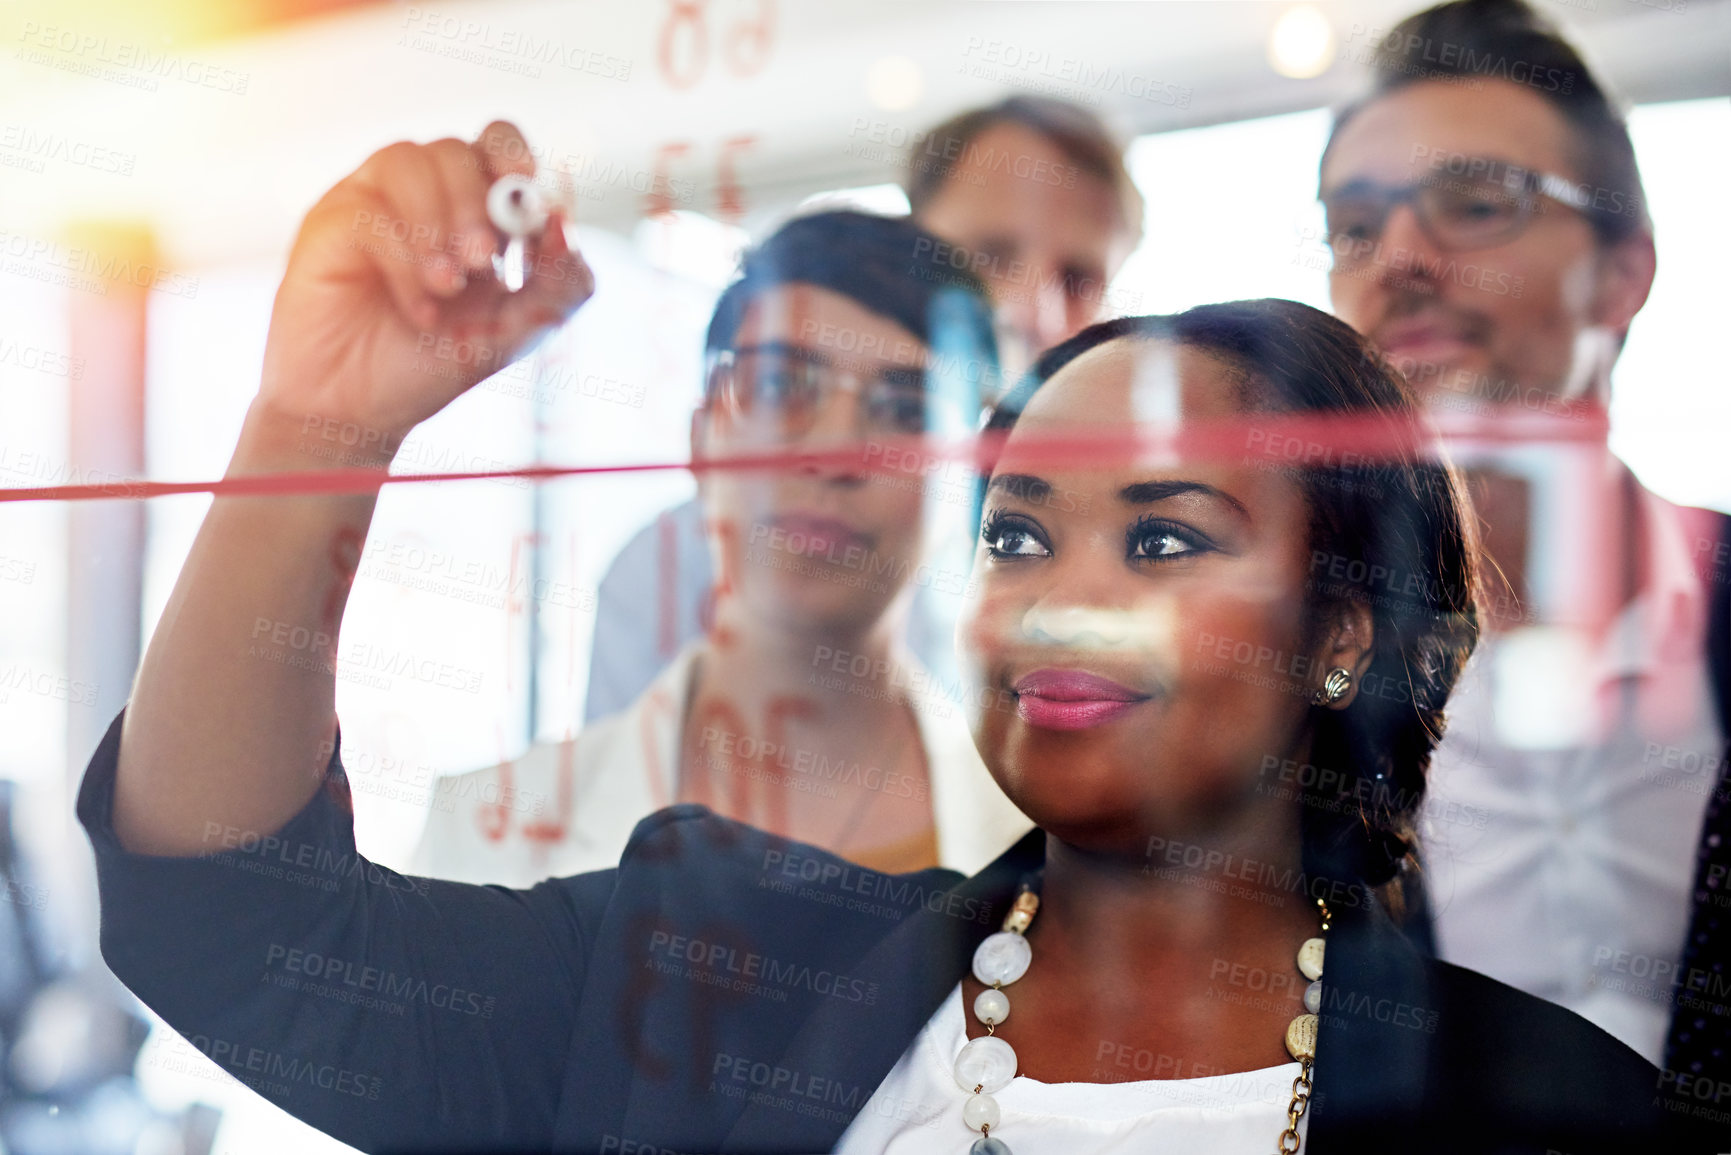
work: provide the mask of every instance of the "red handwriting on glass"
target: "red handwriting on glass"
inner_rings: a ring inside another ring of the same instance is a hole
[[[766,753],[772,751],[777,763],[769,780],[781,787],[769,791],[769,818],[768,829],[790,832],[787,810],[789,790],[785,778],[796,770],[796,766],[790,765],[787,754],[787,721],[793,718],[809,720],[817,718],[820,712],[814,701],[803,696],[779,695],[770,700],[765,716],[765,731],[768,741],[762,746]]]
[[[653,174],[649,189],[645,197],[644,215],[653,218],[663,216],[673,211],[676,186],[670,175],[671,164],[675,158],[682,157],[691,151],[691,144],[685,140],[661,144],[654,153]]]
[[[669,510],[659,515],[657,521],[658,552],[660,563],[657,576],[658,631],[657,636],[659,653],[665,658],[672,658],[679,646],[680,607],[678,603],[680,560],[678,523]]]
[[[652,911],[643,911],[634,915],[627,926],[625,942],[640,942],[650,949],[643,966],[628,966],[631,977],[615,1007],[615,1023],[622,1052],[632,1064],[636,1073],[651,1083],[666,1080],[673,1071],[669,1059],[650,1050],[644,1029],[650,1005],[649,995],[660,987],[663,970],[672,973],[683,973],[683,963],[669,954],[658,958],[654,945],[657,940],[668,943],[679,929],[676,924]]]
[[[533,551],[542,542],[542,537],[533,531],[516,533],[511,540],[509,576],[504,598],[505,610],[505,675],[507,691],[513,690],[518,663],[515,659],[517,630],[514,628],[526,609],[525,590],[531,597],[535,593],[530,587],[533,575]],[[532,617],[528,628],[532,630],[539,626]],[[535,649],[531,644],[528,651],[533,655]]]
[[[739,153],[755,145],[759,139],[754,133],[732,137],[723,142],[722,149],[717,168],[717,214],[725,223],[736,223],[743,217],[745,210],[743,193],[737,180],[736,159]]]
[[[736,76],[745,77],[762,71],[769,61],[772,47],[776,13],[775,0],[759,0],[757,20],[740,20],[733,25],[727,37],[725,55],[729,66]]]
[[[707,72],[710,40],[707,18],[708,0],[669,0],[669,11],[658,36],[657,59],[662,77],[669,86],[678,89],[689,89],[701,82]],[[775,0],[758,0],[755,17],[742,18],[730,25],[723,37],[723,60],[728,70],[737,77],[747,77],[762,71],[769,61],[773,45],[776,13]]]
[[[726,741],[718,743],[700,740],[699,749],[702,753],[695,773],[687,775],[681,800],[696,802],[738,819],[748,821],[751,804],[749,775],[741,773],[732,749],[733,743]],[[739,735],[745,732],[743,717],[733,703],[725,698],[717,697],[701,701],[690,723],[698,735]],[[715,782],[718,775],[725,776],[728,786],[726,806],[718,804],[715,795]]]
[[[730,626],[716,623],[717,612],[728,598],[736,593],[737,573],[738,526],[730,519],[715,520],[706,519],[706,525],[720,540],[720,573],[715,583],[707,593],[700,609],[700,626],[715,646],[722,648],[732,647],[736,640],[735,632]]]
[[[331,638],[334,653],[337,629],[341,621],[342,610],[358,569],[365,541],[364,532],[352,526],[346,526],[337,531],[326,554],[336,577],[329,590],[321,610],[320,620],[322,628]]]
[[[566,739],[559,744],[556,767],[555,805],[553,814],[542,820],[525,822],[522,832],[525,839],[538,846],[550,847],[562,841],[568,832],[573,807],[576,766],[576,742],[568,733]]]
[[[678,714],[671,696],[664,688],[656,687],[649,692],[641,718],[641,735],[646,771],[656,809],[661,809],[673,803],[677,787],[675,778],[662,756],[662,751],[656,737],[658,728],[663,724],[673,731],[673,737],[670,746],[675,751],[679,749]]]
[[[501,757],[496,769],[499,785],[497,796],[493,802],[482,801],[476,809],[476,820],[483,836],[493,842],[502,841],[510,825],[510,808],[507,801],[513,794],[513,762],[503,756],[505,745],[502,729],[497,729],[496,734]]]
[[[706,0],[670,0],[670,10],[659,35],[657,49],[658,64],[663,78],[672,88],[683,89],[693,87],[699,82],[707,67],[708,49],[708,35],[705,19]],[[679,61],[681,42],[685,45],[683,67]]]

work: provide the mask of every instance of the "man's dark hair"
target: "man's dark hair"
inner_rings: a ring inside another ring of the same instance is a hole
[[[706,355],[731,348],[750,303],[769,290],[796,283],[828,289],[905,328],[930,349],[941,342],[947,353],[979,359],[987,371],[995,374],[996,348],[989,302],[983,282],[968,271],[934,261],[937,239],[905,217],[890,218],[849,210],[835,210],[794,218],[742,257],[739,275],[720,295],[706,335]]]
[[[1479,592],[1477,547],[1470,505],[1457,472],[1426,454],[1422,411],[1410,388],[1358,333],[1326,313],[1292,301],[1263,299],[1200,306],[1175,315],[1120,318],[1094,325],[1045,353],[991,414],[985,429],[1008,431],[1039,388],[1085,352],[1115,340],[1165,341],[1203,351],[1230,365],[1239,379],[1237,402],[1244,413],[1337,416],[1376,428],[1386,441],[1378,461],[1347,453],[1338,462],[1297,463],[1290,471],[1309,507],[1308,546],[1313,562],[1305,603],[1312,642],[1343,602],[1365,605],[1375,623],[1372,658],[1350,707],[1312,709],[1311,764],[1327,771],[1302,788],[1307,873],[1383,887],[1414,857],[1416,821],[1433,750],[1444,735],[1444,705],[1477,640]]]
[[[991,105],[958,114],[927,132],[910,152],[904,183],[911,210],[916,216],[935,197],[974,141],[988,130],[1001,124],[1017,124],[1049,140],[1080,173],[1099,179],[1111,189],[1118,203],[1122,228],[1135,240],[1141,239],[1144,203],[1124,164],[1120,145],[1097,115],[1073,103],[1049,97],[1017,95]]]
[[[1383,97],[1423,81],[1469,83],[1495,78],[1525,85],[1554,106],[1573,130],[1570,152],[1593,205],[1583,210],[1601,243],[1611,245],[1651,228],[1641,179],[1624,115],[1575,49],[1553,24],[1523,0],[1452,0],[1407,17],[1376,42],[1371,58],[1374,84],[1369,94],[1341,110],[1336,117],[1323,160],[1346,124],[1361,110]]]

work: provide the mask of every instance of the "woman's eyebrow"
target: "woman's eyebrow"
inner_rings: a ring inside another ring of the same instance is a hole
[[[1126,504],[1138,505],[1154,503],[1181,495],[1196,493],[1215,498],[1225,503],[1247,519],[1250,515],[1244,505],[1229,494],[1215,487],[1200,482],[1179,480],[1137,482],[1119,490],[1119,499]]]
[[[1032,502],[1039,502],[1050,496],[1052,489],[1051,483],[1036,476],[1023,474],[995,474],[987,485],[988,492],[1001,491],[1011,497]]]

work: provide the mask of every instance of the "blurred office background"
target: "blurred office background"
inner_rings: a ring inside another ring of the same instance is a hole
[[[1022,90],[1066,97],[1097,109],[1129,143],[1130,169],[1147,200],[1146,239],[1111,289],[1115,312],[1159,312],[1212,300],[1276,294],[1328,308],[1315,171],[1333,107],[1359,90],[1366,50],[1414,5],[1404,1],[1089,3],[821,0],[667,0],[394,4],[351,0],[182,0],[149,6],[85,0],[0,5],[0,487],[219,477],[255,387],[272,297],[298,221],[323,190],[388,141],[471,135],[505,116],[576,184],[583,251],[600,278],[597,297],[530,361],[474,389],[416,434],[398,469],[434,473],[546,463],[678,462],[685,454],[706,316],[744,241],[817,199],[905,210],[896,183],[909,140],[950,113]],[[72,818],[73,790],[93,745],[117,709],[209,498],[0,503],[0,868],[0,1141],[18,1152],[305,1152],[341,1149],[252,1097],[187,1046],[146,1030],[100,969],[87,847]],[[572,728],[581,715],[596,583],[629,534],[692,491],[690,475],[674,469],[613,479],[388,486],[355,589],[344,650],[438,658],[476,676],[451,687],[356,669],[337,688],[363,852],[398,861],[418,833],[433,776],[491,763]],[[1658,235],[1660,274],[1616,372],[1612,444],[1648,485],[1673,500],[1731,510],[1731,382],[1722,353],[1730,262],[1731,1],[1574,0],[1547,4],[1626,101]]]

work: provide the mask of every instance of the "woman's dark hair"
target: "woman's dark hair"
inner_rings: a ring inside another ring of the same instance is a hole
[[[1375,621],[1372,659],[1347,709],[1314,708],[1310,775],[1301,774],[1307,874],[1377,886],[1395,881],[1416,847],[1415,821],[1433,749],[1443,736],[1445,702],[1478,637],[1478,570],[1473,515],[1458,476],[1448,464],[1419,456],[1425,433],[1421,411],[1405,381],[1349,326],[1321,311],[1291,301],[1268,299],[1205,305],[1175,315],[1122,318],[1094,325],[1046,353],[989,417],[985,429],[1008,431],[1039,387],[1091,348],[1122,339],[1170,342],[1209,353],[1242,375],[1238,401],[1246,413],[1342,415],[1355,434],[1371,431],[1380,451],[1308,453],[1305,462],[1291,465],[1283,454],[1267,459],[1276,468],[1291,471],[1308,504],[1311,573],[1306,592],[1312,642],[1343,602],[1367,605]],[[1398,885],[1386,896],[1398,904]]]
[[[936,260],[939,240],[906,217],[886,217],[850,210],[833,210],[793,218],[742,257],[738,276],[719,297],[705,338],[706,355],[731,348],[750,304],[769,290],[795,283],[814,285],[847,297],[870,311],[900,324],[930,348],[941,344],[996,366],[996,347],[989,300],[983,282],[970,272]]]

